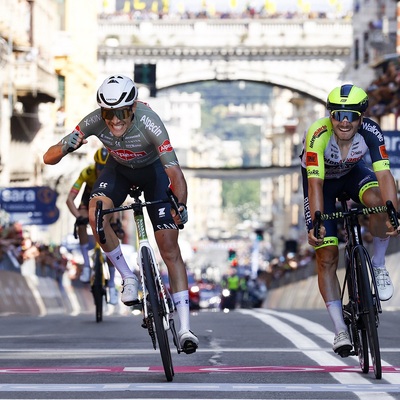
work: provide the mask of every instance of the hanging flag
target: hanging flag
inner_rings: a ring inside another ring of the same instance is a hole
[[[125,13],[129,13],[131,10],[131,4],[130,0],[125,0],[123,8],[123,12]]]
[[[162,9],[164,13],[168,13],[169,11],[170,5],[170,1],[168,0],[162,0]]]
[[[265,9],[269,14],[273,14],[276,13],[277,8],[276,6],[276,2],[271,0],[266,0],[264,5]]]
[[[154,13],[158,13],[158,1],[153,1],[151,7],[151,11]]]
[[[184,1],[182,1],[178,3],[177,7],[179,14],[183,14],[185,11],[185,6]]]
[[[237,7],[237,0],[230,0],[230,6],[233,10],[234,9]]]
[[[146,3],[144,1],[138,0],[134,0],[133,5],[134,9],[137,10],[144,10],[146,7]]]

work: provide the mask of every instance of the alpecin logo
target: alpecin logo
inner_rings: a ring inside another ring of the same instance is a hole
[[[162,153],[169,152],[173,151],[173,148],[169,140],[165,140],[158,148],[159,153]]]

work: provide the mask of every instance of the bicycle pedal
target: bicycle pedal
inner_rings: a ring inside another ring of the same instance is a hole
[[[352,353],[352,346],[346,345],[344,345],[335,350],[335,352],[341,356],[342,358],[346,358],[353,354]]]
[[[190,354],[195,353],[198,347],[196,344],[190,341],[186,341],[183,346],[182,348],[182,352],[184,352],[186,354]]]

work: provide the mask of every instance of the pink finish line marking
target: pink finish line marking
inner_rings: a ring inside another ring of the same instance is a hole
[[[322,372],[326,373],[349,372],[360,372],[360,366],[212,366],[175,366],[174,371],[179,374],[192,373],[274,373],[307,372]],[[150,366],[148,367],[64,367],[32,368],[0,368],[0,374],[80,374],[89,373],[93,374],[108,373],[156,373],[163,372],[162,366]],[[382,366],[382,373],[400,373],[400,367],[390,366]]]

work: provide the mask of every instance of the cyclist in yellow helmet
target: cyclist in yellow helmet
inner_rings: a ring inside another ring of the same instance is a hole
[[[66,203],[70,211],[76,218],[77,231],[84,264],[80,279],[84,283],[89,283],[90,277],[89,240],[87,230],[87,226],[89,222],[88,215],[88,207],[90,194],[93,186],[96,180],[107,161],[109,154],[106,148],[102,147],[97,150],[94,155],[94,163],[83,169],[74,183],[71,188],[67,198]],[[114,283],[114,268],[110,267],[110,279],[109,283],[110,303],[117,304],[118,300],[118,295]],[[84,190],[78,208],[75,203],[75,200],[82,188]]]
[[[304,198],[304,210],[309,244],[315,247],[319,289],[333,323],[335,332],[333,349],[337,354],[346,348],[352,348],[342,313],[340,286],[336,273],[338,262],[338,243],[337,222],[325,220],[318,239],[313,233],[313,218],[317,210],[326,213],[335,212],[336,198],[342,193],[347,193],[354,202],[370,207],[383,205],[390,199],[397,210],[397,190],[390,168],[389,160],[385,147],[384,137],[380,126],[373,120],[363,116],[368,107],[368,96],[364,90],[352,84],[347,84],[335,88],[329,93],[326,106],[330,116],[315,121],[306,133],[302,155],[302,167]],[[373,237],[373,256],[372,261],[380,299],[384,301],[390,299],[393,294],[393,286],[385,265],[385,256],[390,236],[398,236],[399,232],[387,227],[387,216],[383,214],[370,215],[369,230]],[[372,168],[367,167],[364,157],[368,151],[372,161]]]

